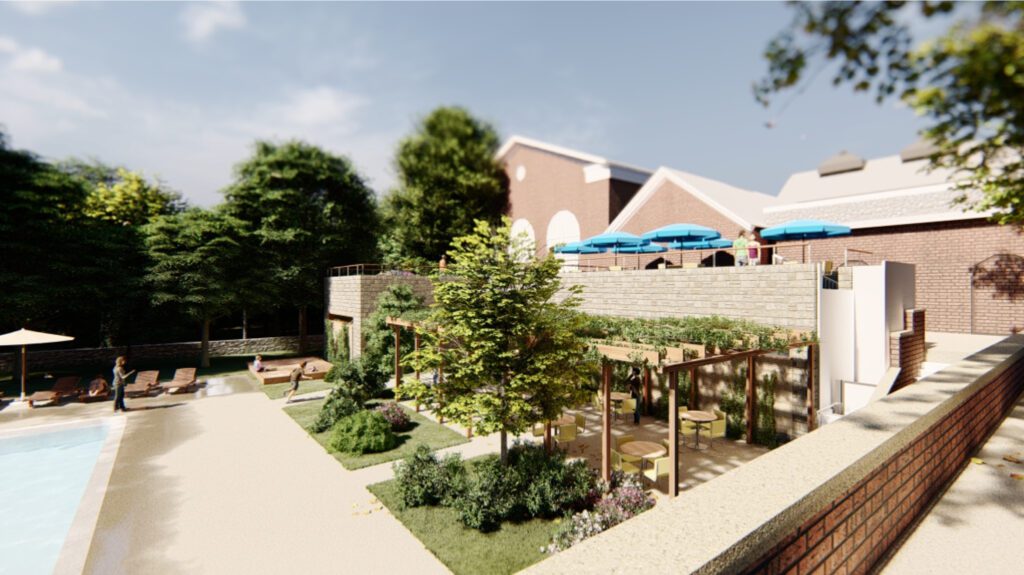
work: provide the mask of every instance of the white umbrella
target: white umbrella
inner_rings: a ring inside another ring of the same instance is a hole
[[[27,370],[26,353],[26,346],[31,345],[61,342],[73,340],[73,337],[66,336],[33,331],[25,329],[21,329],[7,334],[0,335],[0,347],[7,346],[21,346],[21,363],[22,367],[21,382],[21,399],[25,400],[25,390]]]

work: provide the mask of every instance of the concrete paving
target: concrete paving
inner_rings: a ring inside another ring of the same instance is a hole
[[[984,463],[971,463],[940,498],[882,570],[887,575],[930,573],[1021,573],[1024,569],[1024,481],[1013,478],[1010,474],[1024,475],[1024,464],[1009,461],[1003,457],[1024,461],[1024,395],[1008,417],[975,456]]]

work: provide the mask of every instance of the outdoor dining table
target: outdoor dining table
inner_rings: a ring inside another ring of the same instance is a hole
[[[640,468],[642,472],[646,460],[660,457],[666,454],[667,450],[660,444],[647,441],[631,441],[620,445],[619,450],[621,453],[635,457],[638,457],[642,460]]]
[[[558,418],[550,421],[552,428],[557,432],[558,428],[563,425],[571,425],[576,423],[574,415],[570,414],[565,414]]]
[[[690,410],[685,412],[680,415],[681,418],[696,423],[695,430],[695,442],[693,448],[699,450],[703,448],[707,448],[709,445],[702,445],[699,440],[700,438],[699,432],[703,424],[715,421],[717,417],[715,414],[703,411]]]

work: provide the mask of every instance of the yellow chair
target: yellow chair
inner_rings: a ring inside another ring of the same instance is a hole
[[[586,419],[584,414],[580,413],[574,414],[577,429],[581,432],[585,432]]]
[[[679,433],[686,437],[692,436],[696,433],[697,423],[684,419],[680,415]],[[684,406],[680,406],[678,409],[680,414],[688,411],[688,407]]]
[[[557,444],[560,445],[566,444],[576,440],[577,436],[577,428],[575,424],[571,424],[567,425],[561,425],[558,429],[558,433],[555,438]]]
[[[715,408],[714,413],[718,418],[709,424],[710,430],[706,433],[709,438],[713,438],[724,437],[726,434],[726,414],[716,409]]]
[[[543,437],[545,433],[545,425],[542,423],[535,423],[532,429],[532,435],[535,437]]]
[[[669,457],[662,457],[654,460],[652,469],[647,469],[642,472],[643,477],[649,480],[652,484],[656,484],[661,477],[667,477],[670,471],[671,465]]]
[[[633,417],[636,410],[636,399],[630,398],[631,399],[626,399],[620,402],[620,406],[615,409],[615,415],[626,417]]]
[[[634,473],[639,474],[641,471],[640,467],[628,461],[624,461],[622,454],[615,450],[612,450],[612,466],[613,470],[621,471],[625,473]]]

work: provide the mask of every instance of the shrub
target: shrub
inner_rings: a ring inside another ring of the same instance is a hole
[[[757,418],[755,434],[755,442],[773,449],[779,445],[774,412],[775,390],[778,380],[777,374],[769,373],[764,375],[758,390]]]
[[[376,410],[382,414],[387,421],[391,424],[392,430],[397,431],[403,431],[409,428],[410,424],[410,418],[407,412],[399,405],[395,402],[387,402],[378,406]]]
[[[467,475],[465,465],[458,454],[450,454],[440,461],[427,445],[420,445],[412,455],[393,466],[396,482],[401,500],[405,507],[414,507],[428,505],[451,505],[466,491]]]
[[[516,483],[515,491],[518,495],[513,514],[524,518],[537,517],[547,517],[558,515],[567,510],[578,510],[586,507],[597,478],[584,461],[577,461],[566,463],[564,454],[560,450],[548,455],[541,445],[516,442],[510,450],[508,471]]]
[[[490,456],[477,463],[475,467],[475,475],[469,480],[464,494],[452,503],[464,525],[485,532],[492,531],[498,528],[503,520],[510,516],[515,506],[517,482],[515,478],[496,456]]]
[[[357,454],[379,452],[390,450],[397,445],[397,438],[391,429],[391,424],[377,411],[359,411],[340,420],[333,427],[330,442],[331,447],[337,451]]]
[[[612,477],[610,484],[599,485],[611,488],[597,503],[592,511],[585,510],[574,515],[559,527],[553,537],[552,544],[541,550],[552,554],[565,549],[583,540],[631,518],[653,507],[655,503],[646,493],[635,476],[616,472]]]
[[[345,381],[338,382],[329,394],[310,430],[316,433],[321,433],[331,428],[340,420],[361,411],[365,397],[357,386]]]

